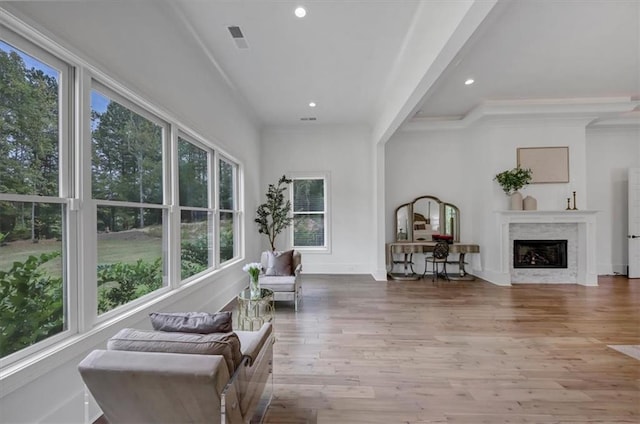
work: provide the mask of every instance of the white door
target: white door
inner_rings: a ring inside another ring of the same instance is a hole
[[[629,211],[628,215],[629,219],[628,226],[628,256],[629,260],[628,273],[628,278],[640,278],[640,168],[629,168],[628,187],[628,203]]]

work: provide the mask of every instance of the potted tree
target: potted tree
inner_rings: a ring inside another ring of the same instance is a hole
[[[275,240],[278,234],[291,225],[293,218],[290,216],[291,204],[289,200],[285,198],[284,193],[292,181],[284,175],[279,180],[277,185],[269,184],[266,195],[267,201],[259,206],[256,211],[257,215],[255,221],[258,225],[258,233],[267,235],[272,251],[276,251],[275,244]]]
[[[532,174],[531,169],[517,167],[512,169],[503,171],[495,176],[494,180],[498,182],[506,194],[511,197],[511,210],[523,210],[522,194],[518,191],[531,182]]]

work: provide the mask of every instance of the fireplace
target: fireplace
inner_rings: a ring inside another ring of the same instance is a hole
[[[513,268],[567,268],[567,240],[519,240],[515,239],[513,246]]]
[[[485,272],[491,282],[502,285],[509,285],[519,283],[531,283],[562,284],[573,283],[588,286],[598,286],[596,246],[596,212],[583,210],[569,211],[539,211],[498,211],[499,235],[500,244],[498,249],[500,261],[498,269],[494,273],[491,268]],[[567,268],[514,268],[514,240],[567,240]],[[485,254],[493,254],[485,249]]]

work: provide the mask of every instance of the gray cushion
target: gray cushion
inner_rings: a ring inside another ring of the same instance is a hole
[[[293,275],[293,249],[288,251],[280,252],[275,252],[267,251],[267,268],[264,275],[271,276],[288,276]]]
[[[207,334],[212,333],[227,333],[232,331],[232,312],[229,311],[211,314],[205,312],[167,313],[150,313],[150,317],[153,328],[158,331]]]
[[[107,349],[113,350],[155,352],[212,355],[220,355],[224,356],[230,375],[241,362],[242,356],[239,337],[234,333],[191,334],[175,332],[148,331],[125,328],[121,330],[108,341]]]

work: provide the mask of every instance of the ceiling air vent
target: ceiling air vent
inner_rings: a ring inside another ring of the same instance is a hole
[[[239,26],[228,26],[228,29],[238,49],[246,49],[249,47],[247,42]]]

